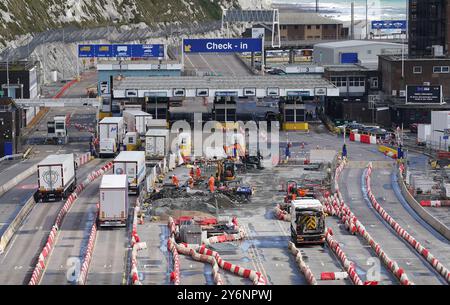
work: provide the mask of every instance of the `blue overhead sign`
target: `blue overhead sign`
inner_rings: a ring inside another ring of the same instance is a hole
[[[379,21],[372,21],[372,29],[378,29],[383,30],[388,29],[392,30],[397,29],[406,30],[407,28],[407,21],[405,20],[386,20],[382,21],[378,20]]]
[[[78,46],[78,56],[81,57],[128,57],[145,58],[164,57],[164,45],[160,44],[118,44],[112,45],[110,44],[92,45],[83,44]]]
[[[185,39],[183,46],[184,53],[232,53],[255,52],[262,52],[262,39],[244,38],[242,39]]]

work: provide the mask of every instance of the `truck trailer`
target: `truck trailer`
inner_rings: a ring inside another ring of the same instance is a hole
[[[169,144],[169,129],[149,129],[146,134],[145,139],[145,150],[146,158],[150,160],[160,160],[164,158],[168,154]]]
[[[105,157],[109,157],[117,155],[121,145],[123,144],[124,133],[124,122],[122,117],[106,117],[99,122],[99,154],[100,158]]]
[[[315,199],[306,199],[292,200],[290,205],[291,225],[290,224],[291,232],[291,241],[297,245],[308,244],[324,244],[325,240],[325,216],[322,205],[319,200]]]
[[[50,155],[43,160],[37,165],[38,185],[37,199],[45,201],[54,200],[59,200],[67,198],[71,192],[75,191],[76,185],[76,177],[74,155],[72,154],[63,154],[59,155]]]
[[[128,178],[129,188],[129,194],[139,194],[144,184],[146,175],[145,155],[145,151],[122,151],[113,161],[113,173],[117,175],[121,175],[125,174]]]
[[[134,109],[123,110],[123,116],[126,127],[127,132],[136,132],[140,135],[144,136],[146,134],[147,130],[147,126],[148,122],[152,119],[152,115],[143,111]]]
[[[127,175],[103,175],[99,192],[99,212],[97,221],[97,225],[100,227],[126,226],[127,224],[129,204],[128,201],[128,182]]]

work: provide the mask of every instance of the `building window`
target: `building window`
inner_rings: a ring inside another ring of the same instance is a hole
[[[349,77],[349,86],[352,87],[365,87],[365,78],[363,77]]]
[[[298,29],[298,25],[295,25],[294,28],[295,29],[297,30]]]
[[[345,77],[331,77],[331,82],[337,87],[347,87],[347,78]]]
[[[281,28],[282,29],[284,30],[288,27],[286,25],[282,25]]]
[[[413,69],[413,73],[416,74],[422,74],[422,66],[414,66]]]
[[[379,82],[378,77],[375,77],[371,78],[371,88],[373,89],[377,89],[379,85]]]
[[[433,69],[433,73],[449,73],[450,71],[449,66],[434,66]]]
[[[308,25],[307,28],[309,30],[311,30],[311,25]]]
[[[316,29],[319,30],[320,29],[320,25],[316,25]]]
[[[372,50],[367,50],[367,54],[371,55],[372,54]]]

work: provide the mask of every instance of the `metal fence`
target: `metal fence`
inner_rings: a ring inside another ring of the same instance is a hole
[[[59,42],[66,43],[75,43],[89,41],[104,40],[113,43],[121,43],[139,41],[143,41],[148,39],[166,37],[164,38],[175,37],[181,37],[185,35],[194,35],[219,30],[221,29],[221,21],[211,21],[196,24],[194,23],[179,25],[162,25],[144,28],[136,28],[127,30],[112,26],[92,28],[88,29],[81,29],[74,27],[68,27],[60,29],[50,30],[44,32],[32,34],[32,38],[28,43],[16,48],[7,48],[0,53],[1,60],[19,60],[29,58],[35,49],[42,44]]]

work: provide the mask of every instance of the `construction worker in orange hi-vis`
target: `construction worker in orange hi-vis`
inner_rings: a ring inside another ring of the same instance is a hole
[[[197,166],[196,169],[196,178],[198,181],[201,177],[201,170],[199,166]]]
[[[177,176],[175,175],[173,175],[172,178],[172,184],[174,184],[178,189],[179,185],[179,180]]]
[[[212,174],[208,181],[209,189],[211,193],[213,193],[215,189],[215,179],[213,175]]]

